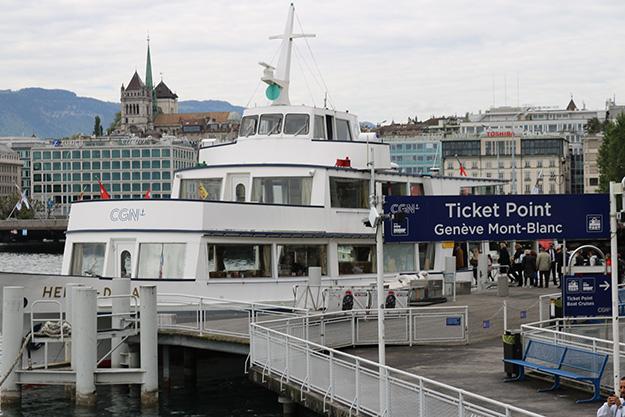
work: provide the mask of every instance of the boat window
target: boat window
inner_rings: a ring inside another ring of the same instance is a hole
[[[290,276],[308,276],[308,267],[321,267],[321,275],[327,275],[327,268],[326,245],[277,245],[278,260],[279,264],[278,266],[279,276],[283,277]]]
[[[311,199],[312,177],[296,177],[294,178],[254,178],[252,185],[252,195],[251,200],[255,202],[279,204],[302,205],[310,205]]]
[[[384,251],[384,272],[404,272],[415,271],[415,249],[414,244],[384,244],[383,253]]]
[[[103,274],[105,247],[105,243],[74,243],[73,248],[71,275],[90,276],[102,276]]]
[[[246,116],[242,118],[240,129],[240,136],[246,137],[255,134],[257,126],[258,120],[258,116]]]
[[[206,178],[204,179],[182,179],[181,184],[180,198],[183,199],[206,200],[220,200],[222,183],[222,179],[220,178],[212,179]]]
[[[121,278],[130,278],[131,274],[131,255],[129,251],[127,250],[123,250],[120,256],[121,273],[120,274]]]
[[[433,269],[434,265],[435,253],[435,244],[430,242],[430,243],[418,243],[419,262],[421,270],[429,270]]]
[[[327,115],[326,116],[326,123],[327,139],[332,140],[334,139],[334,130],[333,125],[334,117]]]
[[[284,134],[301,135],[307,135],[309,131],[309,115],[305,114],[287,114],[285,119]]]
[[[424,189],[423,184],[412,184],[411,187],[411,191],[410,195],[413,196],[417,196],[424,195]]]
[[[331,207],[351,208],[368,208],[369,180],[362,179],[330,177]]]
[[[369,273],[376,273],[376,250],[375,245],[338,245],[339,271],[339,275],[343,275]]]
[[[351,132],[349,128],[349,122],[350,121],[346,120],[337,119],[336,122],[336,139],[339,140],[348,140],[346,141],[352,140],[351,133]]]
[[[239,202],[244,202],[245,200],[245,185],[241,183],[240,183],[236,185],[235,189],[236,197],[236,201]]]
[[[313,137],[317,139],[326,139],[324,120],[323,116],[317,115],[315,115],[314,120],[314,128]]]
[[[138,270],[138,278],[151,278],[176,279],[183,278],[185,253],[186,245],[183,243],[142,243],[139,247]]]
[[[263,114],[260,119],[259,129],[258,133],[262,135],[267,135],[276,134],[280,133],[281,129],[282,118],[282,114]]]
[[[382,192],[384,196],[403,196],[407,195],[406,193],[407,185],[406,183],[386,181],[380,181],[382,185]]]
[[[251,244],[247,245],[227,244],[209,244],[208,248],[209,268],[210,278],[238,278],[261,277],[271,277],[271,245],[257,245]]]

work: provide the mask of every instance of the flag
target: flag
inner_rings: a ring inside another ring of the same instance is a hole
[[[151,197],[151,188],[150,186],[143,198],[146,199],[150,199]]]
[[[457,156],[456,157],[456,158],[458,161],[460,168],[460,176],[467,177],[467,174],[462,164]]]
[[[20,198],[16,204],[16,208],[21,211],[22,205],[23,202],[29,210],[30,208],[29,201],[22,191],[20,187],[15,183],[14,184],[18,190],[19,194],[20,194]]]
[[[99,183],[101,199],[108,199],[112,198],[110,196],[98,178],[98,183]]]
[[[86,189],[86,185],[84,188],[83,186],[83,189],[78,199],[78,201],[81,201],[83,199],[84,193]]]
[[[208,193],[204,186],[202,182],[198,182],[198,186],[199,196],[201,200],[207,199]]]
[[[538,194],[539,192],[539,185],[541,178],[542,180],[543,171],[541,170],[538,175],[537,179],[534,185],[532,190],[532,194]]]

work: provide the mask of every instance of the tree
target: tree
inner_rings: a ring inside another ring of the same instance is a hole
[[[597,134],[597,133],[605,131],[606,127],[609,122],[608,118],[604,122],[600,122],[598,118],[597,117],[593,117],[588,120],[586,126],[587,130],[589,134]]]
[[[93,134],[97,136],[103,136],[103,129],[99,115],[96,115],[95,118],[95,122]]]
[[[41,212],[45,206],[41,201],[30,199],[28,199],[30,208],[27,208],[24,203],[21,210],[14,209],[21,196],[16,190],[10,194],[2,197],[0,197],[0,218],[5,219],[11,214],[11,218],[24,219],[30,219],[34,218],[36,212]]]
[[[110,124],[109,128],[107,128],[106,132],[107,136],[111,134],[114,130],[121,122],[121,111],[115,113],[115,120]]]
[[[609,120],[606,124],[603,137],[603,141],[598,152],[597,163],[600,175],[599,178],[599,192],[605,193],[609,192],[609,184],[611,181],[620,182],[625,175],[625,114],[621,113],[617,117],[615,122]]]

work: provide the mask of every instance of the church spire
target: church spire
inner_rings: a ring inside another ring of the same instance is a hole
[[[148,89],[148,93],[151,94],[152,102],[152,121],[157,115],[158,111],[158,107],[157,103],[156,92],[153,83],[152,76],[151,59],[149,43],[150,39],[148,34],[147,43],[147,52],[146,75],[146,88]]]

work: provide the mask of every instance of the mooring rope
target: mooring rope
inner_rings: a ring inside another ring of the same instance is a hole
[[[32,338],[32,333],[29,333],[25,338],[24,342],[18,354],[10,368],[5,376],[0,381],[0,386],[2,386],[8,377],[12,372],[20,359],[24,351],[30,342],[31,336]]]

